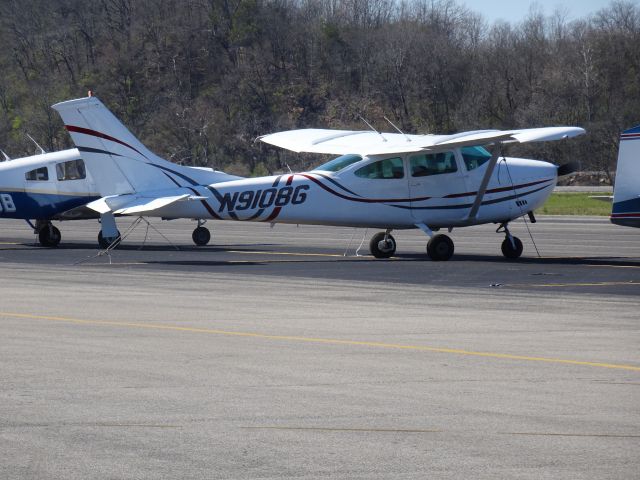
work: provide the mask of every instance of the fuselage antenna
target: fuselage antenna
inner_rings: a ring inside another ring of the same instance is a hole
[[[369,128],[380,136],[385,143],[388,140],[378,131],[368,122],[360,115],[358,114],[359,117]]]
[[[34,138],[27,133],[26,135],[36,146],[41,152],[41,154],[45,154],[46,152],[35,140]]]
[[[4,161],[8,161],[12,159],[2,150],[0,150],[0,154],[1,152],[4,158],[3,162]]]
[[[382,117],[396,130],[400,133],[406,138],[407,142],[411,142],[411,138],[406,134],[392,122],[385,116]]]

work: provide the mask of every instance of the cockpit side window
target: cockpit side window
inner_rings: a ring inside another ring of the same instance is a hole
[[[82,159],[74,160],[56,164],[56,168],[57,178],[60,181],[75,180],[82,179],[86,178],[86,171],[84,163]]]
[[[353,164],[362,160],[362,158],[360,155],[352,154],[347,154],[336,158],[326,163],[314,168],[314,170],[326,171],[333,172],[337,172]]]
[[[395,157],[374,162],[364,166],[354,172],[356,176],[363,178],[374,179],[400,179],[404,178],[404,171],[403,160],[399,157]]]
[[[47,181],[49,178],[48,174],[48,170],[46,166],[26,172],[25,177],[26,181]]]
[[[475,169],[479,167],[485,163],[491,158],[491,154],[484,148],[480,146],[475,146],[471,147],[463,147],[461,150],[461,154],[464,160],[467,170],[470,171]]]
[[[410,159],[411,177],[418,177],[442,174],[457,172],[457,167],[454,152],[441,152],[443,153],[429,154],[424,154],[412,156]]]

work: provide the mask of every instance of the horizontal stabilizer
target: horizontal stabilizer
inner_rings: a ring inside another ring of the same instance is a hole
[[[584,134],[585,130],[578,127],[547,127],[519,130],[485,130],[464,132],[451,135],[408,135],[397,133],[379,133],[371,131],[334,130],[324,129],[303,129],[280,132],[258,138],[263,142],[292,151],[341,155],[350,153],[368,155],[425,151],[435,151],[466,146],[483,145],[494,143],[519,143],[560,140]]]
[[[152,196],[128,195],[104,197],[86,205],[100,214],[110,212],[119,215],[129,215],[150,213],[170,205],[176,202],[187,200],[198,200],[204,198],[199,196],[194,196],[190,194],[180,194],[182,195],[154,197]]]

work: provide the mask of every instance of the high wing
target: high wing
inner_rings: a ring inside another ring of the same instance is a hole
[[[200,200],[204,197],[195,196],[190,194],[184,194],[169,196],[160,196],[138,195],[128,195],[110,196],[101,198],[88,204],[87,207],[101,214],[111,212],[118,215],[147,214],[180,201],[195,200]]]
[[[259,137],[263,142],[296,152],[303,152],[341,155],[351,153],[366,155],[373,155],[395,153],[406,153],[424,151],[440,151],[452,148],[474,145],[484,145],[494,143],[523,143],[541,141],[550,141],[571,138],[585,133],[584,129],[577,127],[545,127],[540,128],[500,131],[502,130],[485,130],[464,132],[452,135],[406,135],[398,133],[379,133],[371,131],[332,130],[326,129],[303,129],[280,132]]]

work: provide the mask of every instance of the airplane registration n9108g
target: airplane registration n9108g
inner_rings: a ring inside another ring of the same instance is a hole
[[[223,177],[220,181],[206,184],[193,175],[194,169],[173,164],[153,155],[97,98],[91,97],[58,103],[52,107],[59,112],[75,144],[85,160],[117,174],[103,176],[100,190],[114,192],[86,205],[106,219],[115,215],[130,215],[196,219],[200,223],[193,233],[193,242],[202,246],[210,241],[210,233],[200,222],[207,219],[361,227],[382,229],[370,241],[371,253],[378,258],[389,258],[397,249],[391,230],[418,228],[428,235],[427,253],[434,260],[447,260],[453,255],[454,245],[447,235],[433,233],[438,230],[488,223],[500,223],[499,231],[505,234],[502,250],[506,258],[518,258],[522,252],[522,242],[509,233],[508,222],[529,214],[544,203],[556,184],[559,169],[551,163],[534,160],[500,157],[500,144],[560,140],[583,134],[584,129],[576,127],[555,127],[505,131],[489,130],[465,132],[453,135],[412,135],[363,131],[309,129],[285,131],[260,137],[262,142],[293,151],[337,155],[334,159],[307,172],[252,178]]]

